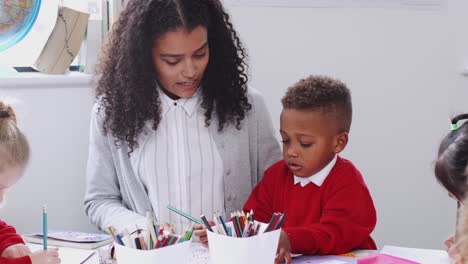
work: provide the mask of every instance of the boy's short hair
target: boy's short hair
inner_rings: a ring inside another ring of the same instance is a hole
[[[343,82],[329,77],[323,76],[312,75],[304,79],[301,80],[291,87],[290,86],[281,101],[284,108],[289,109],[312,110],[314,111],[319,110],[331,116],[339,128],[339,133],[344,132],[349,132],[352,118],[352,107],[350,91]]]

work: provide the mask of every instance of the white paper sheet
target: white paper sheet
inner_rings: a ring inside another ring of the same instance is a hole
[[[83,261],[94,252],[95,252],[95,250],[91,250],[77,249],[71,248],[59,247],[59,258],[61,259],[61,263],[64,264],[70,264],[74,263],[75,264],[80,263]],[[42,250],[43,249],[43,245],[39,244],[35,244],[29,243],[26,245],[34,252],[38,250]],[[91,258],[86,261],[86,264],[98,264],[99,262],[98,255],[96,252]],[[49,248],[57,248],[53,246]]]
[[[446,251],[440,250],[420,249],[414,248],[410,248],[391,246],[385,246],[380,253],[386,254],[410,260],[424,264],[450,264],[450,259]]]
[[[214,264],[234,264],[245,263],[268,264],[274,263],[279,237],[281,230],[277,230],[260,234],[255,236],[243,238],[230,237],[210,232],[208,232],[208,241],[210,249],[211,261]]]
[[[140,250],[115,244],[116,255],[117,263],[120,264],[136,264],[134,263],[143,264],[166,263],[187,263],[191,255],[191,251],[190,247],[191,241],[185,241],[187,242],[178,243],[174,245],[152,250]]]
[[[209,249],[201,244],[202,243],[192,243],[191,246],[191,257],[188,263],[191,264],[211,264]]]

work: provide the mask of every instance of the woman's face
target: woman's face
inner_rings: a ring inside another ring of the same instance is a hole
[[[168,92],[181,98],[187,98],[193,96],[197,89],[202,79],[208,63],[209,57],[208,37],[206,28],[202,26],[198,26],[189,32],[183,28],[178,28],[177,30],[164,33],[160,38],[154,40],[152,50],[152,57],[156,70],[157,78],[160,86]]]

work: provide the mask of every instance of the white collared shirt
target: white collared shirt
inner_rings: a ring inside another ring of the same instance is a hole
[[[300,183],[302,187],[303,187],[310,183],[311,182],[315,184],[316,186],[320,187],[323,183],[335,165],[337,160],[337,155],[335,155],[333,159],[321,170],[315,174],[309,177],[305,178],[299,177],[295,175],[294,176],[294,184],[296,184]]]
[[[190,221],[168,210],[165,206],[170,205],[197,218],[202,214],[206,215],[208,219],[212,219],[212,213],[218,211],[224,215],[223,163],[215,143],[206,126],[203,111],[199,111],[202,98],[198,90],[191,98],[182,98],[174,101],[159,89],[161,105],[161,120],[156,131],[152,130],[152,134],[142,148],[140,157],[132,160],[138,164],[133,164],[137,170],[147,192],[157,218],[159,222],[166,222],[174,224],[176,233],[182,234]]]

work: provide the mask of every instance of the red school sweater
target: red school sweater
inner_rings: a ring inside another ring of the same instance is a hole
[[[267,223],[275,212],[287,214],[282,229],[287,233],[291,244],[291,253],[310,254],[310,255],[343,254],[357,248],[366,249],[376,249],[376,245],[370,235],[376,224],[376,211],[370,194],[360,173],[351,162],[345,159],[338,157],[335,165],[320,187],[311,182],[303,187],[299,183],[294,186],[294,176],[284,161],[280,161],[273,165],[266,171],[262,180],[254,189],[244,207],[245,211],[253,210],[256,220]]]
[[[24,244],[24,242],[20,235],[17,234],[15,229],[11,226],[7,225],[4,221],[0,221],[0,256],[7,247],[17,244]],[[23,256],[25,257],[10,259],[12,258],[6,258],[0,257],[0,264],[31,264],[31,260],[29,256]]]

